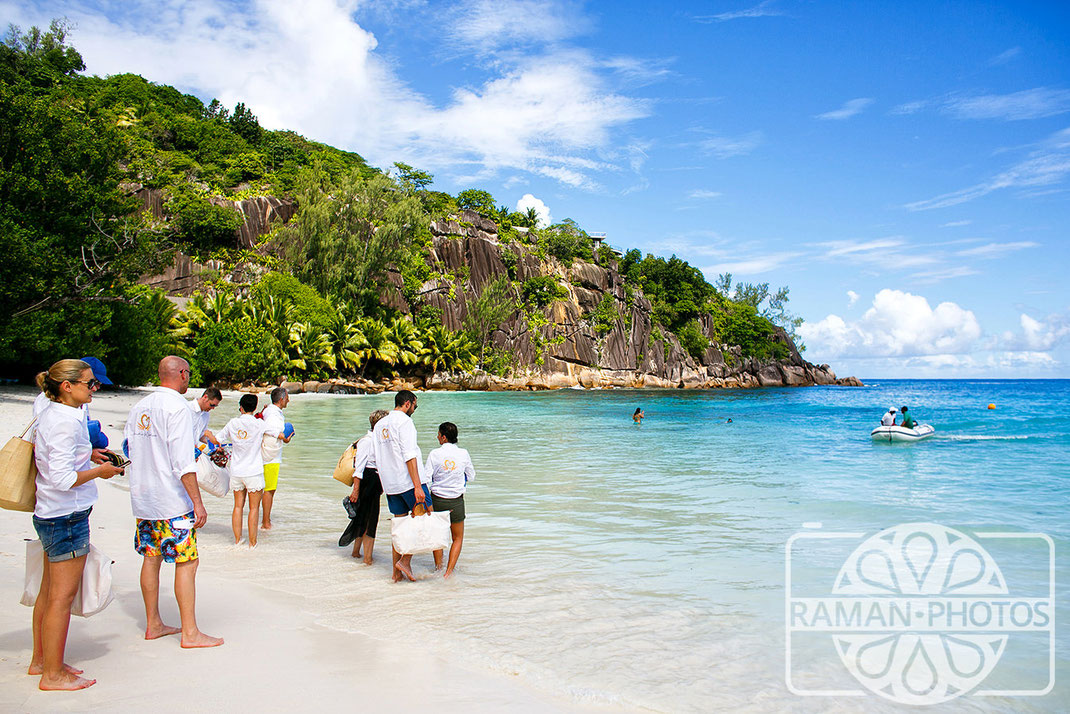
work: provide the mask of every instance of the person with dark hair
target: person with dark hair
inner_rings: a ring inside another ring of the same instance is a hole
[[[199,630],[195,617],[196,577],[199,559],[195,532],[207,522],[207,512],[202,502],[193,459],[194,449],[192,415],[182,395],[188,390],[190,370],[188,362],[175,355],[162,359],[158,369],[160,388],[138,402],[130,412],[125,429],[131,463],[128,467],[132,511],[136,519],[135,550],[143,559],[140,581],[146,613],[145,639],[150,640],[181,632],[180,647],[185,648],[215,647],[223,644],[222,638],[208,636]],[[175,564],[174,589],[181,621],[181,628],[167,626],[162,620],[159,609],[160,570],[163,562]]]
[[[355,446],[353,490],[348,500],[355,504],[353,517],[341,540],[353,539],[352,557],[359,558],[363,549],[363,563],[370,566],[373,562],[373,550],[380,510],[380,497],[383,491],[375,459],[373,430],[377,423],[389,413],[384,410],[376,410],[369,417],[370,428],[367,434],[356,442]]]
[[[219,446],[220,442],[215,437],[213,433],[207,429],[210,418],[210,412],[220,404],[222,399],[222,393],[218,388],[209,387],[196,399],[187,402],[193,414],[194,444],[205,442]]]
[[[450,512],[451,546],[444,577],[449,578],[454,570],[463,544],[465,512],[464,496],[467,483],[475,479],[475,471],[468,451],[457,446],[458,434],[457,426],[449,421],[440,424],[437,437],[440,446],[429,453],[425,468],[431,479],[431,499],[435,511],[446,511]],[[433,554],[436,570],[442,567],[442,550],[436,550]]]
[[[637,408],[633,414],[633,420],[636,424],[640,424],[645,415],[641,408]]]
[[[292,433],[287,437],[285,419],[282,412],[288,405],[289,401],[288,391],[282,387],[277,387],[270,392],[271,404],[265,407],[261,415],[264,421],[272,426],[279,435],[278,453],[265,461],[263,470],[265,485],[263,495],[263,509],[262,528],[269,531],[272,527],[271,514],[275,492],[277,488],[282,459],[282,444],[289,443],[292,437]]]
[[[80,586],[90,541],[89,515],[98,497],[95,478],[109,479],[123,470],[110,463],[93,464],[94,453],[82,407],[90,402],[99,383],[85,361],[68,359],[59,361],[37,376],[37,383],[48,402],[40,411],[34,438],[34,459],[36,467],[36,501],[32,520],[43,550],[42,578],[32,617],[33,649],[28,674],[41,676],[38,686],[42,690],[77,690],[91,686],[97,681],[81,677],[82,671],[64,663],[64,656],[70,621],[71,604]]]
[[[903,419],[900,425],[904,428],[909,429],[913,429],[917,425],[912,416],[908,414],[908,406],[903,406],[899,409]]]
[[[257,395],[245,393],[239,400],[239,416],[231,419],[217,437],[221,442],[233,444],[229,464],[231,486],[234,496],[234,504],[232,512],[232,528],[235,545],[242,541],[244,511],[247,495],[249,503],[248,530],[248,543],[250,548],[257,547],[261,500],[264,489],[264,467],[261,450],[264,435],[279,437],[278,433],[271,424],[254,416],[258,402]]]
[[[383,489],[387,496],[388,506],[392,515],[399,516],[413,512],[418,515],[431,506],[430,492],[420,472],[421,454],[417,441],[417,432],[411,416],[417,408],[417,397],[410,390],[400,390],[395,397],[395,409],[377,423],[373,430],[373,440],[375,459]],[[415,581],[411,569],[411,555],[402,555],[392,549],[392,578],[395,583],[403,577]]]

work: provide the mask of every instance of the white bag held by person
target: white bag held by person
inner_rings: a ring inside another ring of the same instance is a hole
[[[391,531],[392,545],[397,552],[403,555],[425,553],[449,548],[451,543],[450,528],[450,512],[431,512],[418,516],[394,516],[391,521]]]
[[[213,462],[209,455],[204,454],[196,460],[196,471],[198,483],[201,489],[214,496],[223,497],[228,494],[230,487],[230,481],[229,470],[225,467],[220,467]]]
[[[71,614],[84,617],[89,617],[103,610],[112,602],[114,595],[112,588],[112,561],[97,547],[90,543],[90,550],[86,558],[80,588],[76,594],[71,607]],[[24,591],[20,603],[31,608],[36,603],[42,579],[44,555],[41,540],[27,541]]]

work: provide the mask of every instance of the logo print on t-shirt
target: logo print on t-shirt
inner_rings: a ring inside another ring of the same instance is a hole
[[[389,429],[384,427],[381,431],[381,437],[384,441],[389,439],[390,438]]]
[[[143,413],[139,418],[137,424],[139,430],[146,431],[151,428],[151,422],[150,417],[148,413]]]
[[[248,432],[240,429],[236,431],[236,435],[239,440],[246,440],[248,437]]]
[[[444,460],[444,468],[449,471],[454,471],[456,467],[455,461],[451,460]]]

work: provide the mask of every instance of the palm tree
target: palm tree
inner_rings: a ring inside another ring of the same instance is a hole
[[[289,337],[292,325],[296,322],[295,315],[295,309],[289,300],[277,300],[271,295],[258,294],[243,304],[244,313],[257,325],[264,328],[274,336],[280,347],[285,350],[289,343]]]
[[[335,357],[331,350],[331,346],[326,335],[310,330],[307,324],[300,322],[296,322],[292,325],[288,341],[287,355],[290,366],[305,373],[319,373],[324,367],[334,371],[336,366]]]
[[[342,313],[338,312],[332,318],[326,327],[324,335],[329,343],[330,350],[339,369],[355,369],[362,361],[360,351],[365,341],[365,337],[357,323],[347,320]]]
[[[365,318],[359,324],[359,329],[364,338],[357,352],[362,364],[360,375],[362,379],[369,363],[373,361],[378,361],[388,365],[393,365],[397,359],[397,348],[391,340],[388,328],[380,321],[373,318]]]
[[[417,329],[411,321],[402,317],[395,317],[388,326],[389,337],[396,347],[396,362],[405,365],[411,365],[419,362],[419,354],[422,346]]]
[[[420,354],[421,362],[429,369],[428,386],[432,382],[435,372],[442,370],[454,371],[458,370],[465,371],[471,369],[476,364],[471,341],[464,332],[452,332],[439,323],[428,328],[422,336],[423,348]]]

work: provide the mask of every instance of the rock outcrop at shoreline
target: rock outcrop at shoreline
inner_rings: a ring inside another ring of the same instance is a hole
[[[504,275],[520,284],[532,278],[552,276],[567,295],[533,313],[518,310],[490,335],[494,347],[509,352],[516,360],[512,377],[483,374],[439,374],[373,381],[333,379],[327,382],[286,383],[291,391],[357,393],[404,388],[455,390],[524,391],[575,387],[592,388],[675,388],[698,389],[826,385],[863,386],[856,377],[838,378],[827,364],[815,365],[804,360],[788,334],[779,326],[772,338],[786,347],[787,358],[767,361],[743,355],[739,346],[714,343],[713,317],[703,314],[698,321],[711,346],[696,360],[673,334],[653,322],[651,302],[638,291],[627,291],[616,257],[608,257],[606,251],[594,251],[603,257],[592,262],[576,259],[570,265],[551,256],[542,258],[526,243],[500,241],[497,223],[475,212],[465,210],[453,220],[431,222],[433,240],[425,260],[436,275],[408,296],[416,303],[424,303],[441,311],[443,325],[452,330],[462,329],[470,305],[490,282]],[[276,223],[288,221],[294,212],[294,203],[266,197],[234,203],[247,219],[235,234],[236,247],[251,246]],[[200,265],[179,253],[174,265],[162,275],[142,280],[175,296],[189,296],[201,285],[205,274],[217,274],[222,265]],[[383,304],[409,314],[416,306],[406,298],[402,276],[392,271],[380,297]],[[608,331],[598,331],[592,313],[608,297],[617,315]],[[238,283],[249,281],[260,266],[237,267],[229,278]],[[158,198],[150,189],[134,191],[150,210],[160,210]],[[258,388],[248,383],[234,388]]]

